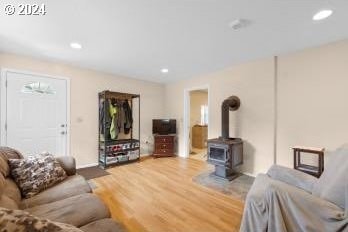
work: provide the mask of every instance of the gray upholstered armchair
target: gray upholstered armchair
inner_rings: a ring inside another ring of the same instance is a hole
[[[322,175],[319,179],[293,169],[288,168],[275,165],[271,167],[267,174],[259,174],[247,196],[240,232],[258,232],[269,231],[273,232],[290,231],[329,231],[348,231],[348,148],[346,146],[336,150],[330,157],[330,159]]]

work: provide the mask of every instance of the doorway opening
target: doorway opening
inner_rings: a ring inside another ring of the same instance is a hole
[[[205,161],[207,160],[207,150],[208,128],[209,117],[208,96],[208,87],[203,89],[197,89],[189,91],[189,100],[190,104],[189,111],[189,158]]]

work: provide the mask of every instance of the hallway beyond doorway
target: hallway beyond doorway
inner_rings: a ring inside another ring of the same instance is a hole
[[[190,137],[189,141],[190,147],[190,152],[189,157],[195,159],[205,161],[207,152],[206,151],[208,135],[208,89],[199,89],[190,91],[190,121],[189,119]]]

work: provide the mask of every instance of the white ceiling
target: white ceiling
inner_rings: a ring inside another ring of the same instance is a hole
[[[0,2],[0,51],[27,55],[45,59],[62,61],[79,66],[140,79],[158,82],[170,82],[212,72],[234,64],[263,57],[267,57],[338,40],[348,38],[348,0],[342,0],[87,0],[57,0],[15,1],[8,0]],[[4,16],[4,3],[20,4],[24,2],[46,3],[47,16]],[[318,22],[312,21],[312,15],[322,8],[331,8],[335,13],[328,19]],[[238,18],[251,20],[250,26],[235,32],[227,24]],[[84,46],[81,51],[72,50],[69,46],[69,42],[78,41]],[[160,73],[161,68],[168,68],[170,73],[164,74]]]

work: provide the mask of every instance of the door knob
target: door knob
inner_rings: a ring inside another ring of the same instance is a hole
[[[67,133],[65,131],[61,131],[61,134],[64,135]]]

